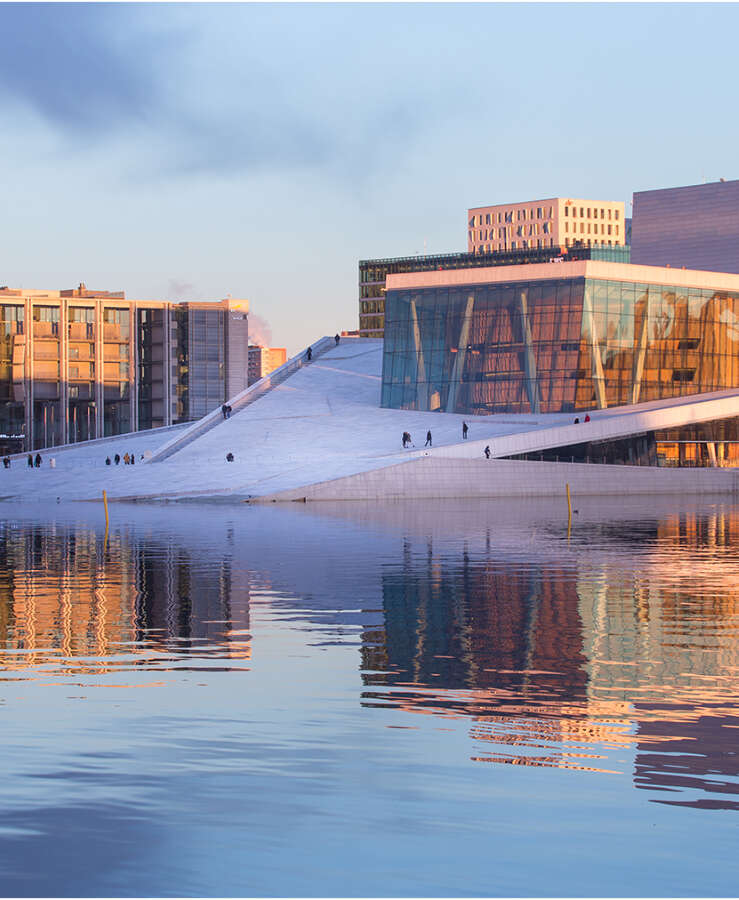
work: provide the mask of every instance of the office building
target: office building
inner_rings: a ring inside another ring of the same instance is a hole
[[[255,345],[250,345],[248,349],[249,353],[248,358],[248,380],[249,386],[272,372],[286,362],[286,348],[272,348]]]
[[[395,258],[360,260],[359,265],[359,336],[367,338],[382,338],[384,334],[386,280],[389,275],[404,273],[518,265],[530,263],[547,263],[551,260],[599,259],[616,262],[630,262],[630,248],[626,245],[589,246],[579,241],[567,247],[557,245],[544,247],[517,249],[487,253],[457,253]]]
[[[666,189],[635,192],[633,196],[632,261],[638,264],[739,273],[739,180],[723,181]]]
[[[739,275],[610,263],[591,259],[571,262],[391,275],[388,279],[382,387],[382,407],[484,415],[495,413],[579,413],[645,402],[739,388]],[[692,429],[691,434],[658,435],[678,453],[680,441],[701,442]],[[715,439],[727,443],[738,439],[736,420]]]
[[[197,419],[247,386],[248,301],[185,303],[127,300],[123,292],[91,291],[82,283],[74,290],[16,290],[0,287],[0,450],[5,453],[49,447]]]
[[[602,201],[557,197],[548,199],[472,208],[468,210],[468,252],[476,254],[525,249],[551,248],[559,246],[565,248],[579,242],[587,246],[620,246],[626,243],[624,202]]]

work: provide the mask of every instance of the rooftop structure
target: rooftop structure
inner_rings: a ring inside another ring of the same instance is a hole
[[[391,274],[518,265],[530,263],[558,263],[565,259],[598,259],[619,262],[630,262],[630,249],[627,245],[591,246],[579,241],[571,246],[548,246],[544,248],[516,249],[491,253],[454,253],[380,259],[360,260],[359,265],[359,333],[361,337],[382,338],[384,334],[386,279]]]
[[[590,246],[617,246],[625,244],[624,202],[602,201],[556,197],[548,199],[477,207],[468,210],[468,252],[473,253],[492,253],[502,251],[543,248],[560,246],[566,248],[577,242]]]
[[[721,181],[712,183],[638,192],[633,194],[632,261],[639,264],[739,273],[739,180]]]

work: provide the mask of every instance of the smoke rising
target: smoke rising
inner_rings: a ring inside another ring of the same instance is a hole
[[[263,318],[257,314],[249,313],[248,325],[249,335],[249,344],[267,347],[272,346],[272,332],[269,323]]]

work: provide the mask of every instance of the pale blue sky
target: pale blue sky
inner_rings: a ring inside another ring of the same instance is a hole
[[[0,285],[65,288],[84,280],[92,288],[126,290],[128,297],[183,299],[245,297],[272,328],[274,344],[296,350],[323,334],[357,326],[357,259],[465,249],[468,206],[559,195],[630,200],[632,191],[737,177],[737,42],[739,8],[732,4],[139,5],[1,4],[0,9],[0,164],[3,214],[0,218]]]

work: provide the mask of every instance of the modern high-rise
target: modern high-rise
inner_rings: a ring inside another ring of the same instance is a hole
[[[0,450],[12,453],[195,420],[247,386],[248,300],[188,303],[127,300],[123,292],[92,291],[82,284],[74,290],[18,290],[0,287]]]
[[[637,192],[633,196],[632,235],[632,262],[640,264],[739,273],[739,180],[721,181],[712,183]]]
[[[617,246],[626,244],[624,202],[556,197],[547,199],[470,208],[468,212],[468,252],[477,254],[503,251],[552,247],[568,247],[579,242],[587,246]]]
[[[249,386],[272,372],[286,362],[286,348],[276,348],[264,347],[257,345],[249,345],[248,370],[248,380]]]

